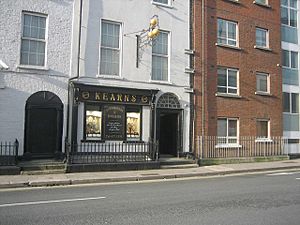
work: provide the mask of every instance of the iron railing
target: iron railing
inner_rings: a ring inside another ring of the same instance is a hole
[[[111,163],[120,163],[137,162],[141,162],[158,161],[158,143],[154,141],[150,141],[148,142],[115,142],[109,143],[89,142],[85,142],[78,144],[77,143],[71,144],[66,143],[67,161],[70,164],[76,164]]]
[[[287,143],[287,139],[281,137],[259,138],[251,136],[247,136],[239,137],[234,139],[225,137],[209,136],[198,136],[196,139],[196,154],[198,158],[231,158],[254,157],[259,157],[280,156],[287,155],[287,151],[284,149]]]
[[[17,139],[16,138],[15,142],[5,142],[7,141],[0,142],[0,166],[12,166],[17,164],[17,162],[19,143]]]

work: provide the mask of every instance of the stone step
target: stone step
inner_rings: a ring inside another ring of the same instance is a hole
[[[191,159],[178,158],[174,158],[164,159],[160,158],[159,160],[161,165],[181,165],[192,164],[196,164],[196,161]]]
[[[195,163],[193,164],[185,164],[177,165],[179,164],[175,165],[161,165],[160,168],[163,169],[186,169],[193,168],[197,168],[199,167],[197,163],[196,165]]]
[[[48,171],[54,172],[55,173],[59,171],[65,171],[66,169],[66,165],[64,162],[55,160],[48,160],[42,159],[44,160],[37,160],[25,161],[19,162],[18,166],[20,167],[22,175],[24,172],[33,173],[37,172],[38,173],[43,173],[44,170],[46,172],[44,173],[49,173]]]
[[[49,169],[47,170],[31,170],[21,171],[20,174],[25,175],[39,175],[54,174],[61,174],[66,173],[66,170],[64,169],[53,169],[49,170]]]

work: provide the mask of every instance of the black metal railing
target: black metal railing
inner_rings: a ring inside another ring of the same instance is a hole
[[[19,143],[17,139],[16,138],[15,142],[9,142],[3,141],[5,142],[0,142],[0,166],[9,166],[16,165],[17,163],[18,151],[19,147]]]
[[[109,143],[89,142],[85,142],[78,144],[66,144],[67,162],[70,164],[79,164],[102,163],[122,163],[137,162],[141,162],[158,161],[158,143],[153,141],[147,142],[115,142]]]

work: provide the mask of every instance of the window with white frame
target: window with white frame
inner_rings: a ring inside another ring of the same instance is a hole
[[[23,25],[21,43],[21,51],[20,64],[22,65],[41,66],[45,66],[46,44],[46,24],[47,16],[39,14],[31,13],[27,12],[23,12]]]
[[[257,72],[256,75],[256,91],[259,93],[270,93],[270,81],[269,74],[265,73]]]
[[[235,22],[222,19],[218,19],[217,28],[217,43],[222,44],[233,46],[238,46],[237,37],[237,23]]]
[[[263,28],[256,27],[256,46],[259,47],[268,48],[269,46],[269,33],[267,29],[263,29]]]
[[[270,120],[268,119],[257,119],[256,121],[257,135],[257,139],[267,139],[271,136],[269,134],[270,132],[269,128],[270,126]]]
[[[218,144],[236,144],[238,141],[238,119],[236,118],[218,118],[217,123],[217,128]]]
[[[100,58],[100,74],[103,75],[114,75],[119,76],[120,72],[120,31],[121,25],[118,23],[110,21],[104,20],[102,20],[101,25],[101,37]]]
[[[281,23],[292,27],[297,27],[297,0],[281,0]]]
[[[238,70],[236,69],[230,68],[220,67],[217,69],[218,81],[217,91],[218,93],[231,94],[238,94],[238,84],[237,86],[238,80]]]
[[[282,50],[282,63],[283,67],[291,68],[294,69],[298,69],[298,52],[286,50]]]
[[[157,37],[153,42],[152,49],[152,72],[151,79],[153,80],[164,81],[168,81],[169,53],[169,33],[164,31],[160,31],[160,33]]]
[[[283,112],[293,114],[299,114],[299,94],[297,93],[291,93],[283,92]]]

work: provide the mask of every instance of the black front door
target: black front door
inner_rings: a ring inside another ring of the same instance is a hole
[[[159,153],[162,154],[174,155],[175,157],[178,153],[179,133],[179,117],[178,113],[160,113],[159,132]]]
[[[26,107],[25,135],[25,156],[29,157],[38,158],[47,158],[61,155],[62,128],[63,105],[58,97],[54,94],[50,92],[39,92],[34,94],[27,100]]]
[[[34,108],[29,111],[29,121],[30,119],[28,130],[28,136],[29,134],[28,141],[29,141],[28,146],[28,150],[30,150],[30,153],[34,155],[47,156],[54,155],[57,147],[57,110],[49,108],[49,109],[45,108],[45,109]]]

